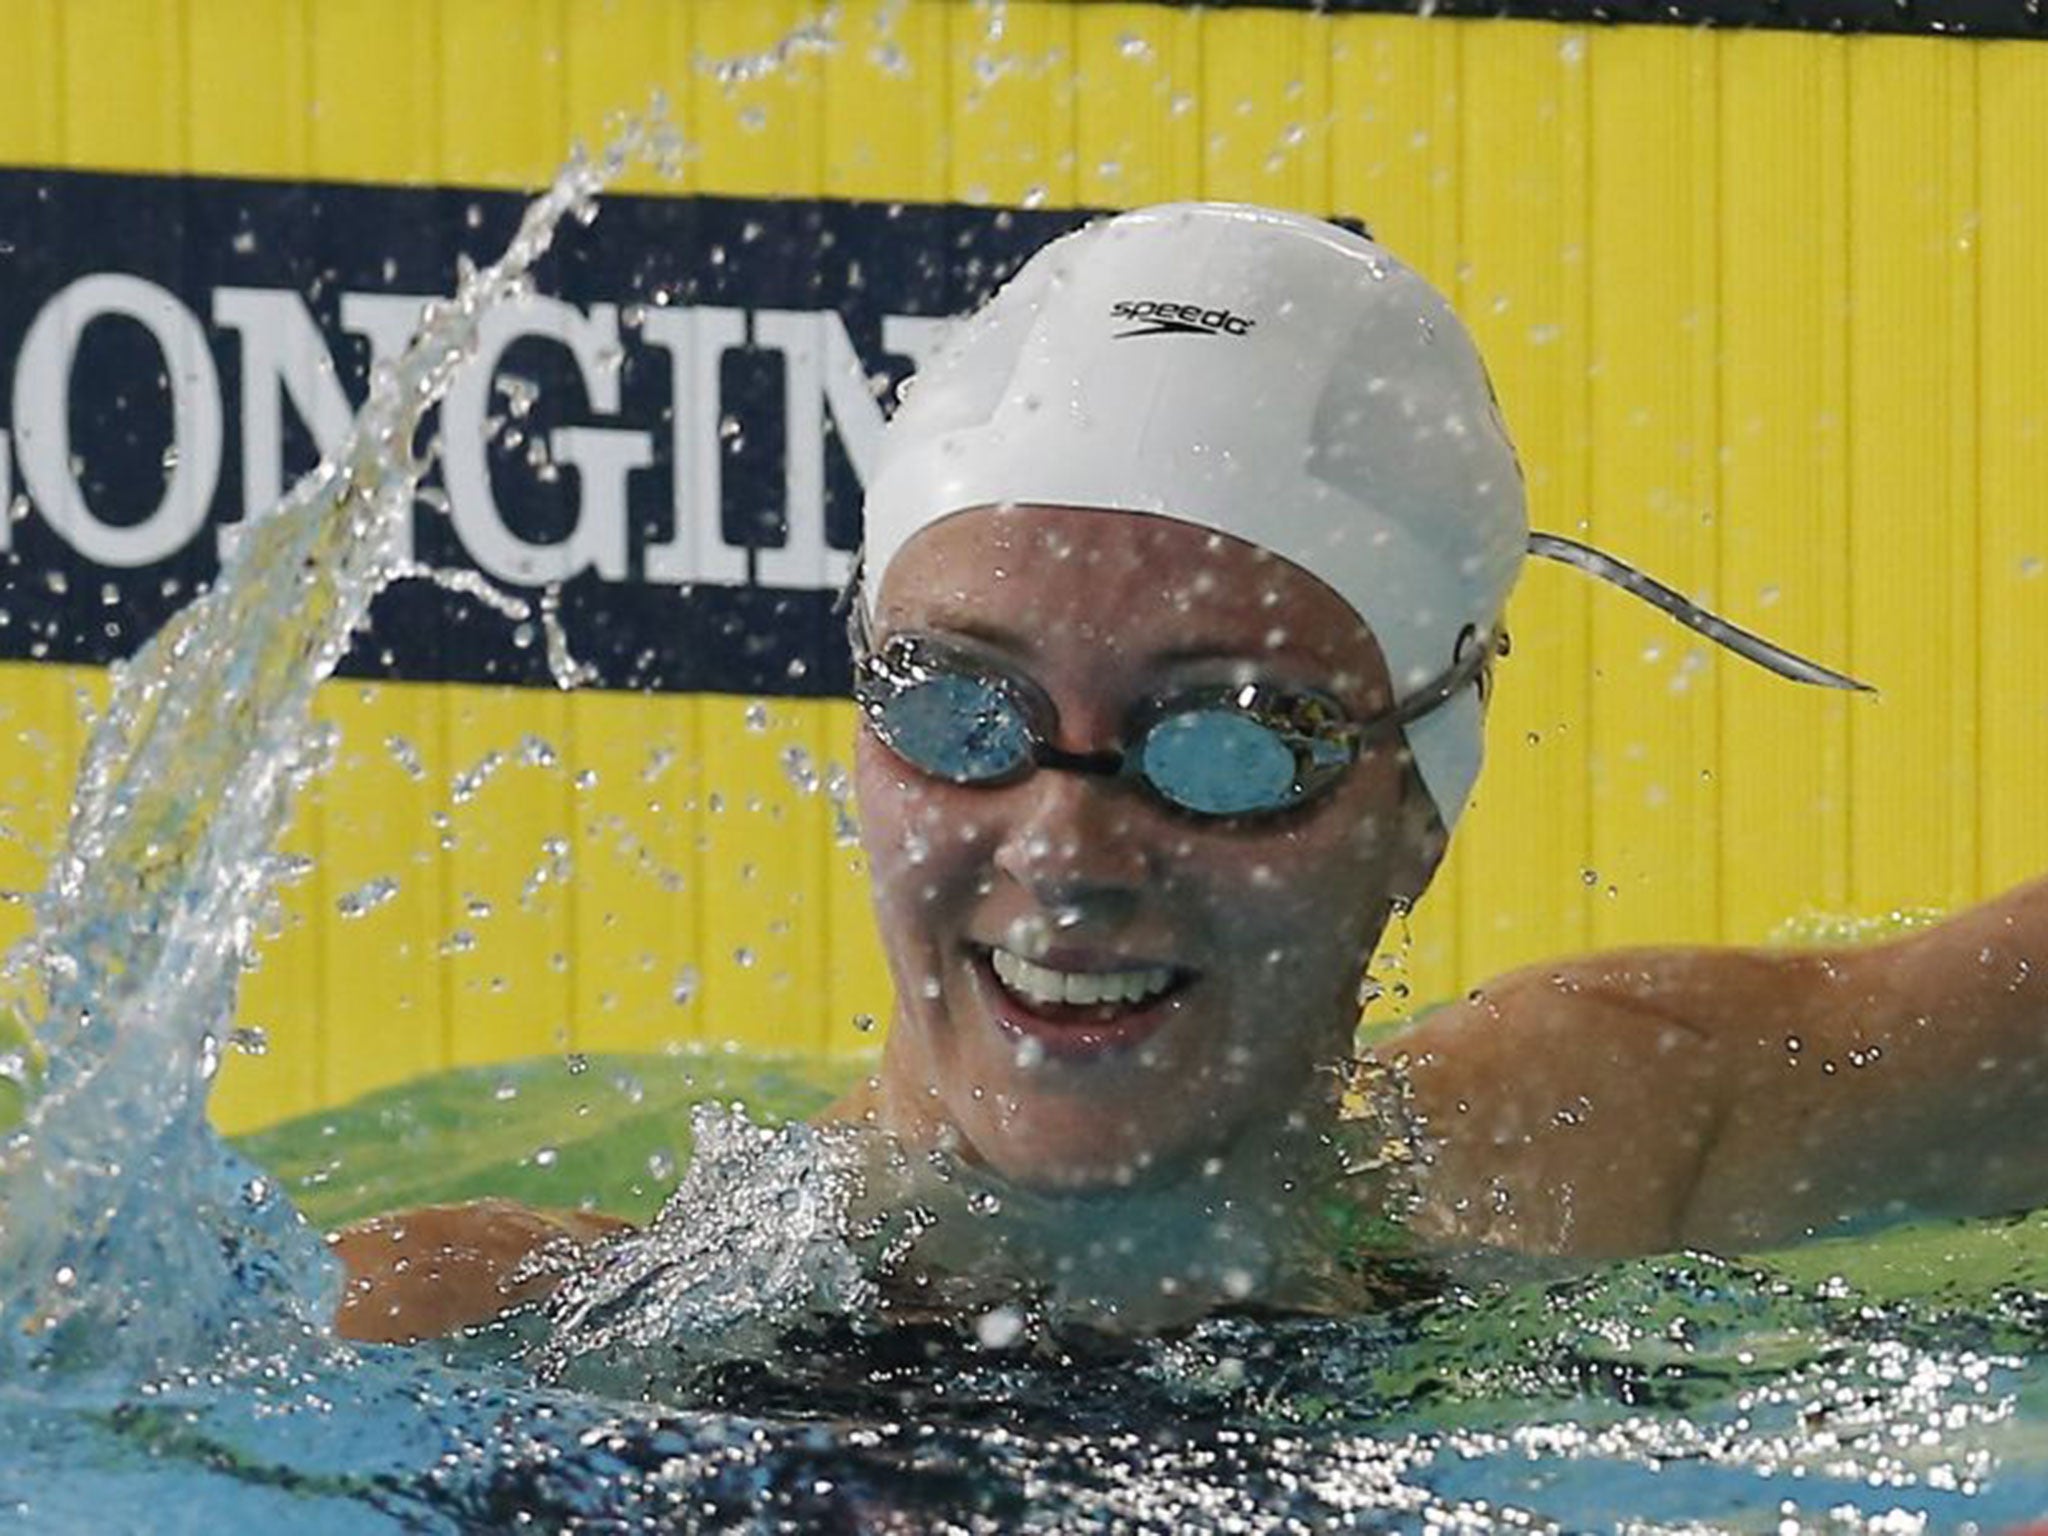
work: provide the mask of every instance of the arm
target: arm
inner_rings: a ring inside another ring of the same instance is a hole
[[[1874,1215],[1987,1214],[2048,1200],[2048,882],[2039,882],[1924,931],[1869,949],[1809,952],[1679,949],[1610,954],[1517,972],[1430,1018],[1381,1053],[1403,1061],[1434,1153],[1423,1173],[1418,1230],[1439,1241],[1593,1256],[1701,1247],[1754,1248]]]
[[[334,1321],[338,1335],[361,1342],[411,1342],[487,1322],[517,1305],[545,1298],[559,1277],[544,1275],[515,1284],[510,1279],[524,1260],[551,1245],[584,1246],[630,1224],[593,1213],[534,1210],[505,1200],[485,1200],[459,1205],[430,1206],[372,1217],[331,1234],[327,1241],[346,1269],[343,1297]]]

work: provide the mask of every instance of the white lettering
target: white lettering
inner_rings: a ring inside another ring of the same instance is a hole
[[[169,557],[186,544],[203,526],[219,479],[223,428],[220,382],[201,324],[174,296],[155,284],[131,275],[106,273],[80,278],[55,295],[32,322],[18,356],[12,411],[22,475],[35,502],[55,531],[91,562],[117,568],[144,566]],[[174,424],[161,500],[142,519],[126,526],[106,523],[90,508],[71,466],[70,400],[77,352],[85,330],[93,321],[110,315],[132,320],[147,330],[164,358]]]
[[[213,302],[213,321],[240,334],[242,369],[242,469],[244,517],[252,516],[276,503],[283,495],[283,412],[287,399],[305,424],[322,459],[332,457],[344,443],[354,411],[341,383],[333,356],[310,310],[295,292],[232,288],[218,289]]]
[[[606,580],[624,581],[628,575],[627,477],[632,471],[647,468],[654,458],[648,433],[598,426],[567,426],[550,433],[550,452],[563,464],[576,470],[580,481],[580,509],[576,533],[571,539],[547,548],[559,560],[559,569],[531,580],[564,581],[586,564]]]
[[[741,585],[748,579],[745,550],[725,543],[721,526],[722,487],[720,363],[726,351],[742,346],[745,339],[745,311],[709,306],[686,309],[650,309],[641,329],[647,343],[669,353],[672,395],[671,432],[674,530],[669,540],[648,545],[645,554],[645,576],[650,583]]]
[[[345,293],[341,299],[340,314],[342,326],[351,333],[362,336],[370,343],[372,369],[395,360],[402,352],[418,328],[425,310],[433,300],[425,296],[377,293]]]
[[[295,291],[226,286],[212,293],[210,321],[239,346],[242,400],[225,401],[205,326],[173,293],[131,274],[101,273],[82,276],[47,302],[24,336],[12,385],[13,432],[0,431],[0,551],[15,542],[5,508],[19,488],[58,535],[89,562],[118,571],[170,558],[204,533],[221,473],[226,411],[239,407],[240,506],[225,514],[246,520],[285,495],[287,411],[294,411],[323,458],[345,446],[353,411],[337,353],[307,302]],[[645,544],[643,579],[657,584],[829,589],[844,583],[852,557],[825,542],[826,423],[833,425],[857,480],[866,485],[875,472],[887,418],[841,316],[832,310],[649,307],[635,341],[669,354],[673,525]],[[541,544],[514,531],[492,493],[487,421],[504,410],[499,372],[508,349],[525,337],[544,337],[569,352],[596,417],[616,417],[621,403],[618,309],[605,303],[584,310],[546,296],[485,317],[475,358],[461,371],[442,409],[441,440],[455,534],[469,557],[494,578],[528,586],[567,580],[587,569],[612,582],[632,577],[631,477],[654,462],[652,431],[618,421],[560,427],[546,441],[555,462],[574,475],[575,521],[567,537]],[[114,522],[87,501],[70,425],[81,392],[146,389],[142,380],[110,381],[79,370],[89,327],[103,318],[140,324],[160,352],[173,425],[158,502]],[[733,421],[720,395],[721,367],[728,353],[751,345],[782,354],[785,538],[779,547],[752,550],[726,541],[721,522],[725,438],[734,431],[775,433],[775,419]],[[342,330],[367,342],[373,371],[401,356],[432,299],[409,294],[343,293],[338,307]],[[953,322],[934,316],[883,316],[882,350],[922,366]]]
[[[819,311],[758,310],[753,337],[761,347],[781,352],[784,360],[785,525],[783,546],[757,551],[756,580],[767,586],[811,589],[843,586],[850,571],[851,557],[827,549],[824,527],[823,433],[825,353],[832,347],[829,332],[836,333],[841,351],[850,354],[842,323],[827,327]],[[855,358],[856,392],[866,395]],[[863,403],[879,417],[879,408],[870,397]],[[834,351],[831,362],[837,364],[843,359]]]
[[[865,487],[875,470],[886,420],[839,312],[764,309],[755,313],[754,336],[757,344],[784,354],[785,501],[787,521],[784,546],[758,552],[755,580],[763,585],[782,588],[842,588],[850,577],[853,554],[829,548],[825,536],[824,416],[828,410],[856,477]],[[885,347],[922,360],[923,353],[903,343],[929,348],[944,322],[923,321],[921,317],[889,317],[885,322]]]
[[[588,567],[614,579],[623,579],[628,532],[622,483],[616,496],[592,495],[593,480],[585,479],[575,527],[567,538],[549,546],[521,539],[506,523],[491,493],[485,417],[499,362],[509,346],[522,337],[545,337],[561,343],[575,359],[593,410],[612,415],[619,409],[619,337],[616,306],[595,304],[587,315],[559,299],[535,296],[510,309],[491,312],[481,323],[476,354],[457,375],[442,409],[445,472],[454,523],[466,549],[488,573],[509,582],[532,586],[565,579]],[[647,434],[613,429],[601,437],[570,435],[563,442],[592,466],[596,482],[615,471],[618,479],[652,459]],[[637,451],[618,440],[629,436],[638,440]]]

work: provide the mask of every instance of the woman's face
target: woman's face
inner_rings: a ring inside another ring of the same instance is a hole
[[[1040,1187],[1085,1188],[1168,1179],[1228,1150],[1248,1128],[1273,1128],[1312,1102],[1320,1067],[1348,1055],[1361,971],[1394,895],[1419,891],[1439,851],[1424,799],[1391,746],[1370,752],[1321,798],[1273,818],[1205,822],[1166,808],[1134,781],[1045,769],[1003,787],[961,787],[920,774],[863,730],[857,749],[857,788],[881,928],[899,1000],[884,1060],[881,1105],[890,1128],[917,1141],[947,1141],[1011,1179]],[[1078,752],[1116,748],[1131,712],[1158,694],[1243,678],[1322,689],[1363,720],[1390,704],[1385,666],[1369,633],[1340,598],[1290,564],[1237,541],[1161,517],[1015,506],[955,515],[922,533],[890,564],[878,599],[877,638],[907,632],[951,640],[1038,684],[1058,712],[1054,745]]]

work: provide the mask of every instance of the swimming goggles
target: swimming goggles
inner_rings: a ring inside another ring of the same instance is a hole
[[[1135,781],[1168,807],[1201,818],[1252,818],[1292,810],[1334,784],[1366,749],[1440,707],[1468,685],[1486,691],[1492,659],[1508,650],[1505,630],[1480,635],[1468,625],[1450,667],[1391,709],[1358,722],[1327,692],[1252,681],[1202,687],[1151,697],[1132,713],[1116,750],[1076,753],[1053,745],[1057,711],[1041,687],[968,649],[924,634],[899,634],[874,645],[857,569],[839,604],[848,613],[856,702],[875,737],[906,763],[931,777],[966,786],[995,786],[1018,781],[1042,766]],[[1631,593],[1715,642],[1790,681],[1869,693],[1871,685],[1792,652],[1706,610],[1645,573],[1589,545],[1555,535],[1531,533],[1528,552],[1581,570]]]
[[[988,787],[1016,782],[1042,767],[1133,781],[1169,808],[1199,818],[1254,818],[1294,809],[1332,786],[1370,745],[1390,738],[1482,677],[1499,646],[1469,640],[1452,666],[1394,708],[1359,722],[1337,700],[1322,691],[1254,681],[1198,686],[1151,697],[1131,712],[1117,749],[1076,753],[1054,745],[1057,711],[1041,687],[966,648],[922,634],[896,634],[876,648],[865,643],[865,624],[856,618],[854,696],[876,739],[917,771],[952,784]]]

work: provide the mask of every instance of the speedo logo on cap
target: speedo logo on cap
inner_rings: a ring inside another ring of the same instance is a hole
[[[1252,318],[1237,314],[1226,308],[1205,309],[1199,305],[1147,299],[1118,301],[1112,306],[1111,315],[1116,319],[1135,323],[1132,328],[1118,332],[1114,339],[1156,335],[1212,335],[1245,336],[1256,323]]]

